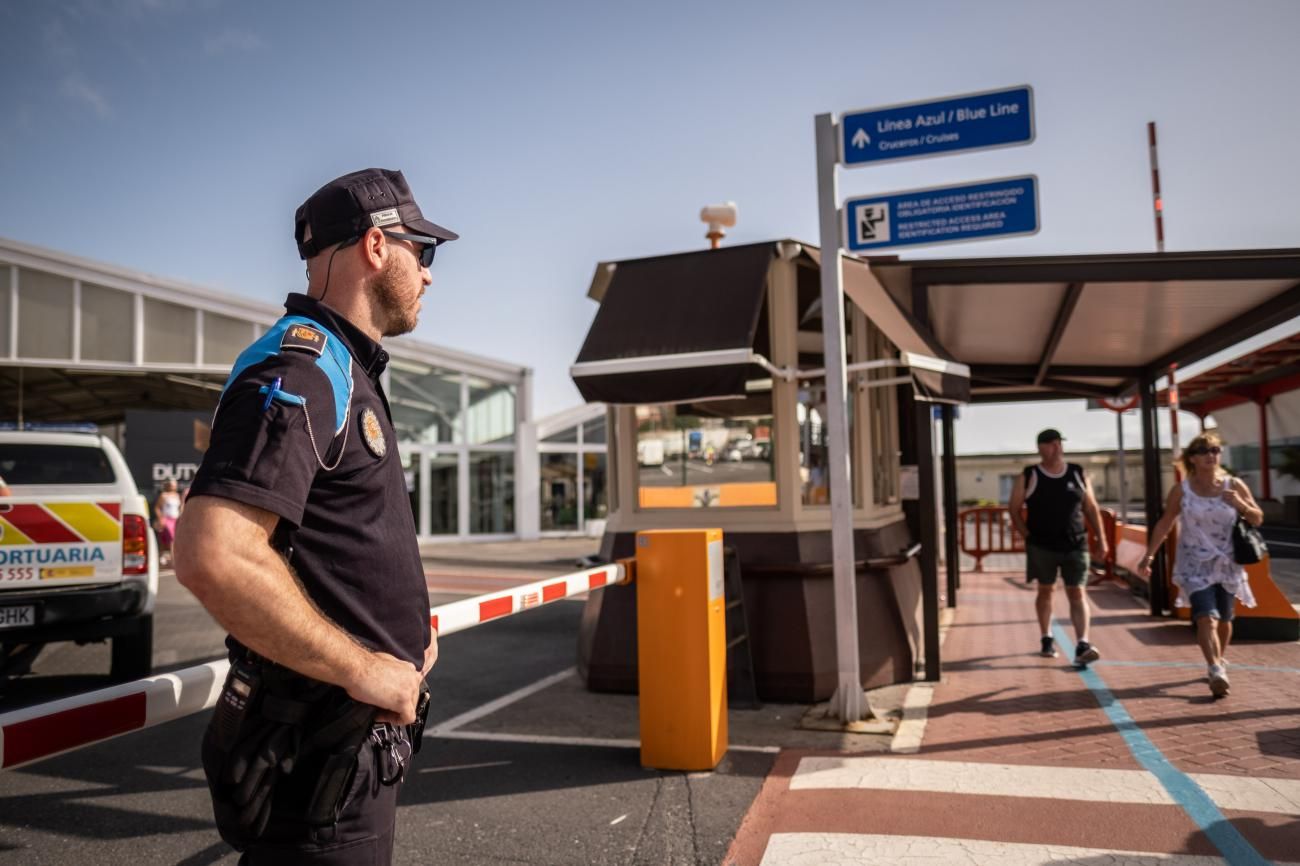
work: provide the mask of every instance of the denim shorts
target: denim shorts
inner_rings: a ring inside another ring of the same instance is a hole
[[[1204,616],[1209,616],[1225,622],[1232,622],[1234,615],[1235,597],[1220,584],[1216,583],[1190,594],[1189,599],[1191,610],[1191,617],[1193,621]]]

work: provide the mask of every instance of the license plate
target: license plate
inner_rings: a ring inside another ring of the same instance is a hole
[[[35,605],[16,607],[0,607],[0,628],[13,628],[35,626]]]

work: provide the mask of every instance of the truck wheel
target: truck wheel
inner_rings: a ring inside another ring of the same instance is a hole
[[[116,681],[129,681],[149,676],[152,670],[153,616],[149,614],[138,618],[133,631],[111,638],[111,677]]]

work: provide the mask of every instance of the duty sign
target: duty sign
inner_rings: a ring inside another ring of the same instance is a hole
[[[890,247],[936,244],[1005,236],[1035,234],[1039,229],[1036,176],[1030,175],[952,187],[929,188],[850,199],[843,205],[845,248],[852,253]]]
[[[845,113],[840,121],[840,161],[847,166],[928,156],[946,152],[989,148],[1031,143],[1034,137],[1032,88],[1026,85],[1013,88],[950,97],[939,100],[890,106]]]

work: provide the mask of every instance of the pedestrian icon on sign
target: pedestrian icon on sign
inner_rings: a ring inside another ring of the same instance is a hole
[[[858,209],[856,223],[858,244],[869,244],[886,243],[890,241],[891,235],[888,208],[888,203],[862,205]]]

